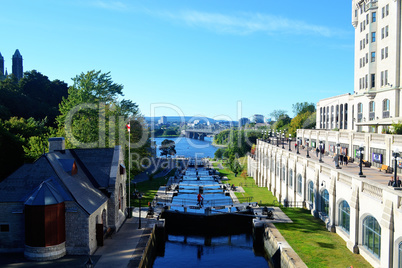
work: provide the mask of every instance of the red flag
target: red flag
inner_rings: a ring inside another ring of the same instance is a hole
[[[129,133],[130,131],[130,124],[129,122],[126,126],[128,131]]]

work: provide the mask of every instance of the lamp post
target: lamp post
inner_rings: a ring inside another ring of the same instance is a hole
[[[281,138],[282,145],[282,149],[285,149],[284,145],[285,139],[285,134],[283,131],[282,136],[282,140]]]
[[[289,134],[289,151],[293,151],[291,149],[291,134]]]
[[[398,162],[400,154],[399,150],[397,147],[394,151],[393,156],[395,162],[394,163],[394,180],[393,187],[399,187],[400,185],[397,175]]]
[[[297,154],[300,154],[299,150],[300,138],[301,137],[297,137],[296,144],[297,142],[296,150],[297,148]]]
[[[325,162],[322,160],[322,149],[323,143],[321,139],[319,142],[320,155],[319,162],[321,163]]]
[[[306,139],[307,144],[307,148],[306,149],[307,153],[306,157],[309,158],[310,158],[309,151],[309,139]]]
[[[135,199],[136,197],[139,201],[139,224],[138,229],[141,229],[141,203],[142,193],[138,192],[136,192],[134,193]]]
[[[279,133],[277,130],[276,134],[277,146],[278,148],[279,146],[279,140],[278,135],[279,137]]]
[[[360,157],[360,161],[359,165],[360,171],[358,175],[361,177],[366,177],[363,174],[362,169],[363,157],[364,149],[364,145],[362,144],[361,143],[359,149]]]

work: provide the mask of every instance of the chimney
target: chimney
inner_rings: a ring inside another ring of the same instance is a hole
[[[64,151],[65,149],[65,138],[63,137],[53,137],[48,139],[49,147],[49,152],[60,151]]]

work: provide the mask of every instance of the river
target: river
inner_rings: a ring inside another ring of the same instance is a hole
[[[168,139],[174,141],[176,145],[175,150],[176,148],[176,156],[180,157],[181,156],[185,157],[198,158],[208,157],[213,158],[215,153],[218,148],[212,145],[212,140],[210,137],[206,137],[204,141],[182,137],[175,137],[171,138],[153,138],[157,146],[157,155],[160,156],[160,152],[159,147],[164,139]]]

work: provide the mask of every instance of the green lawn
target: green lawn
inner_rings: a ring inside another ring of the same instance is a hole
[[[331,233],[325,228],[325,224],[319,219],[312,216],[308,210],[297,208],[281,208],[284,212],[294,223],[280,223],[274,224],[277,228],[292,247],[305,263],[309,267],[349,267],[353,264],[353,267],[372,267],[360,254],[354,254],[347,248],[344,240],[335,233]],[[252,202],[257,202],[264,206],[278,206],[279,204],[273,194],[265,188],[256,186],[253,178],[249,177],[245,178],[239,177],[235,177],[231,171],[226,168],[218,171],[220,171],[221,175],[229,177],[228,183],[233,184],[237,186],[241,185],[245,191],[245,194],[235,193],[239,197],[245,196],[252,197]]]

